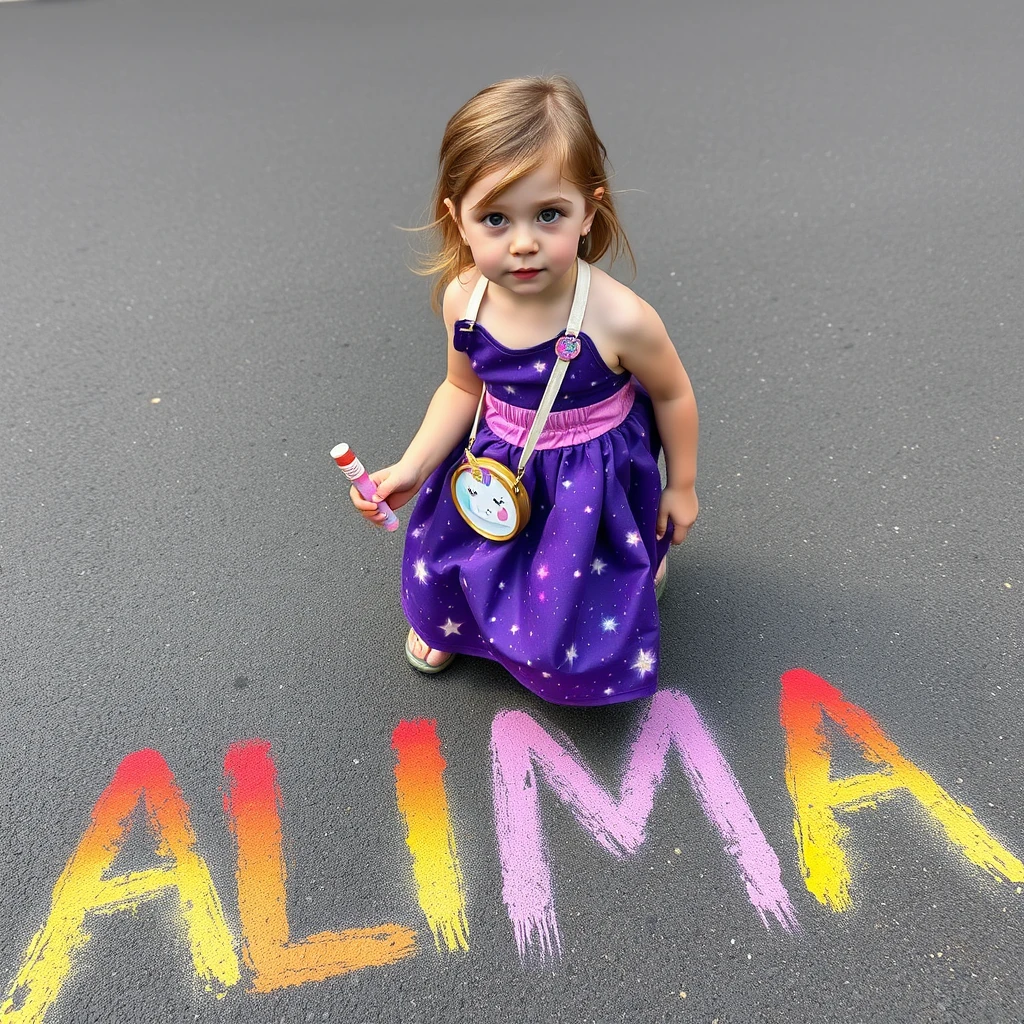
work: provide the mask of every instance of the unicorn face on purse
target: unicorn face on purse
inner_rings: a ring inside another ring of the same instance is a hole
[[[489,460],[475,460],[475,470],[457,475],[454,482],[454,495],[460,511],[468,523],[480,532],[495,539],[504,539],[517,531],[519,515],[518,503],[509,489],[509,482],[501,480],[486,464]]]
[[[467,485],[470,506],[473,514],[489,525],[496,523],[504,523],[508,522],[509,514],[504,489],[498,485],[490,472],[486,468],[482,472],[482,479],[480,483],[474,481],[474,485]]]

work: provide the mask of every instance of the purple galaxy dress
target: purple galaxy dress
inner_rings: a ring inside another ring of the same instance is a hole
[[[581,352],[570,364],[552,412],[580,409],[607,399],[632,382],[636,392],[632,407],[621,424],[588,441],[534,452],[523,476],[532,511],[526,528],[510,541],[491,541],[471,530],[453,503],[450,475],[464,459],[465,439],[425,482],[409,522],[402,568],[402,606],[411,625],[430,647],[499,661],[524,687],[548,702],[569,705],[602,705],[648,696],[658,687],[659,619],[653,577],[670,544],[672,526],[660,542],[656,540],[656,519],[662,486],[657,462],[660,446],[650,398],[630,375],[609,370],[589,336],[580,332]],[[455,324],[454,345],[466,354],[490,393],[512,405],[536,410],[551,372],[556,338],[525,349],[507,349],[480,324],[462,320]],[[504,441],[483,421],[473,448],[474,455],[491,457],[516,470],[522,449]]]

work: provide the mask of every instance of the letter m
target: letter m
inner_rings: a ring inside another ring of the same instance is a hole
[[[617,800],[605,790],[568,747],[554,739],[528,713],[511,711],[498,714],[493,722],[491,747],[496,830],[503,878],[503,894],[521,960],[556,958],[560,953],[560,941],[553,900],[550,865],[542,829],[537,780],[539,775],[599,845],[620,859],[632,854],[642,845],[656,792],[664,778],[669,751],[674,748],[705,814],[721,836],[725,851],[734,859],[749,898],[767,928],[773,918],[785,931],[796,927],[795,912],[783,883],[778,858],[761,830],[732,771],[687,695],[666,689],[656,694],[630,751]]]

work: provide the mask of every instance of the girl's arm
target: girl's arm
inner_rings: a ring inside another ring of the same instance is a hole
[[[666,457],[667,483],[660,503],[657,529],[659,538],[664,534],[669,518],[674,523],[673,544],[681,543],[697,516],[699,508],[695,490],[699,425],[696,403],[691,383],[661,319],[655,310],[639,296],[634,296],[615,332],[620,341],[618,354],[621,365],[633,373],[652,398],[656,420]]]
[[[429,476],[467,433],[473,420],[483,385],[472,369],[468,356],[454,348],[453,335],[455,323],[465,306],[465,296],[457,281],[453,281],[445,292],[442,310],[448,338],[448,361],[446,378],[435,391],[420,426],[405,452],[397,463],[371,474],[371,479],[378,485],[376,499],[386,500],[392,509],[400,508],[415,495]],[[369,521],[380,524],[384,516],[376,511],[376,502],[363,500],[353,488],[350,494],[354,504]]]

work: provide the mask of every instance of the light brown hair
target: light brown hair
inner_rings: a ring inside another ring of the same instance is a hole
[[[423,276],[436,275],[431,295],[431,307],[439,314],[446,285],[474,264],[472,255],[443,202],[448,197],[461,214],[461,200],[479,178],[503,168],[505,176],[483,201],[488,204],[516,181],[533,171],[551,156],[558,162],[563,177],[577,187],[596,213],[590,232],[580,240],[579,256],[593,263],[610,251],[612,263],[624,249],[636,273],[635,259],[617,215],[608,182],[607,152],[593,126],[585,100],[576,84],[564,75],[507,79],[485,88],[462,106],[448,121],[440,147],[438,176],[430,205],[434,221],[420,230],[435,229],[435,244],[415,272]],[[603,194],[595,200],[594,191],[603,187]]]

